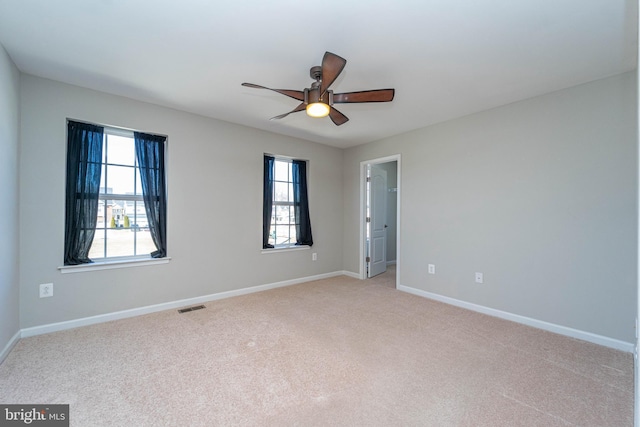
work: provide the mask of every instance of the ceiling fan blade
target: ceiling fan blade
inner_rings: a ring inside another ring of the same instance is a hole
[[[333,107],[331,107],[329,115],[331,119],[335,125],[339,126],[345,123],[349,120],[346,116],[339,111]]]
[[[378,102],[388,102],[393,100],[395,92],[395,89],[381,89],[375,90],[354,92],[337,94],[333,94],[333,103],[355,103]]]
[[[304,101],[304,92],[302,91],[293,90],[275,89],[270,88],[250,83],[242,83],[242,86],[253,88],[270,90],[287,96],[296,99],[300,101]]]
[[[322,80],[320,90],[320,96],[322,97],[325,93],[330,85],[334,82],[345,66],[347,61],[343,58],[330,52],[325,52],[322,62]]]
[[[292,113],[298,112],[306,109],[306,105],[303,101],[303,103],[299,104],[295,109],[289,112],[273,117],[269,120],[276,120],[281,119]]]

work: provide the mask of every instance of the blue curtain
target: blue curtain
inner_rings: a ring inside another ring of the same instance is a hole
[[[309,212],[307,188],[307,180],[306,161],[302,160],[293,160],[292,165],[294,204],[296,223],[297,245],[305,245],[312,246],[313,242],[310,219]]]
[[[166,236],[167,222],[166,183],[165,178],[165,145],[166,137],[134,132],[136,155],[139,167],[143,197],[151,236],[157,250],[151,253],[152,258],[162,258],[167,256],[167,240]]]
[[[94,237],[97,220],[102,160],[103,138],[103,127],[89,124],[68,121],[67,126],[66,198],[65,209],[65,232],[64,265],[75,265],[93,262],[87,257]]]
[[[264,158],[263,187],[263,249],[275,247],[269,243],[269,237],[271,225],[271,219],[273,204],[273,192],[275,168],[275,158],[270,156],[265,155]]]

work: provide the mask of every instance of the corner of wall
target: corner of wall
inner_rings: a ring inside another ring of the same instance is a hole
[[[3,207],[3,219],[9,224],[16,225],[19,220],[19,183],[18,172],[19,150],[20,72],[2,45],[0,45],[0,93],[4,94],[0,98],[0,183],[0,203]],[[20,332],[19,309],[19,267],[18,263],[19,241],[18,227],[12,226],[4,228],[3,237],[0,241],[0,350],[0,361],[5,357],[18,340]]]

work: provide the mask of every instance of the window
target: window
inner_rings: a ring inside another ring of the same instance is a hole
[[[166,257],[166,192],[164,156],[166,137],[77,122],[68,120],[68,133],[64,265],[74,265],[93,262],[93,260],[110,260],[148,257],[161,258]]]
[[[147,256],[156,249],[151,236],[143,198],[140,176],[140,170],[135,152],[135,142],[133,132],[122,131],[114,129],[105,128],[103,144],[102,169],[101,175],[96,230],[89,254],[89,258],[93,260],[107,258],[139,256],[143,255]]]
[[[263,186],[264,190],[263,225],[263,249],[270,248],[280,248],[298,245],[313,245],[309,218],[307,192],[306,161],[272,157],[265,154],[264,161],[264,181]]]
[[[291,169],[292,163],[288,161],[279,160],[275,159],[274,165],[273,206],[270,221],[270,225],[269,244],[275,247],[289,246],[296,243],[296,221],[293,197],[293,186]]]

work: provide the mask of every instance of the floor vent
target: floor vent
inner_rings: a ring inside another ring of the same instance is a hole
[[[195,306],[178,310],[178,312],[182,314],[183,313],[189,312],[197,310],[203,309],[206,307],[203,305],[197,305],[199,306]]]

